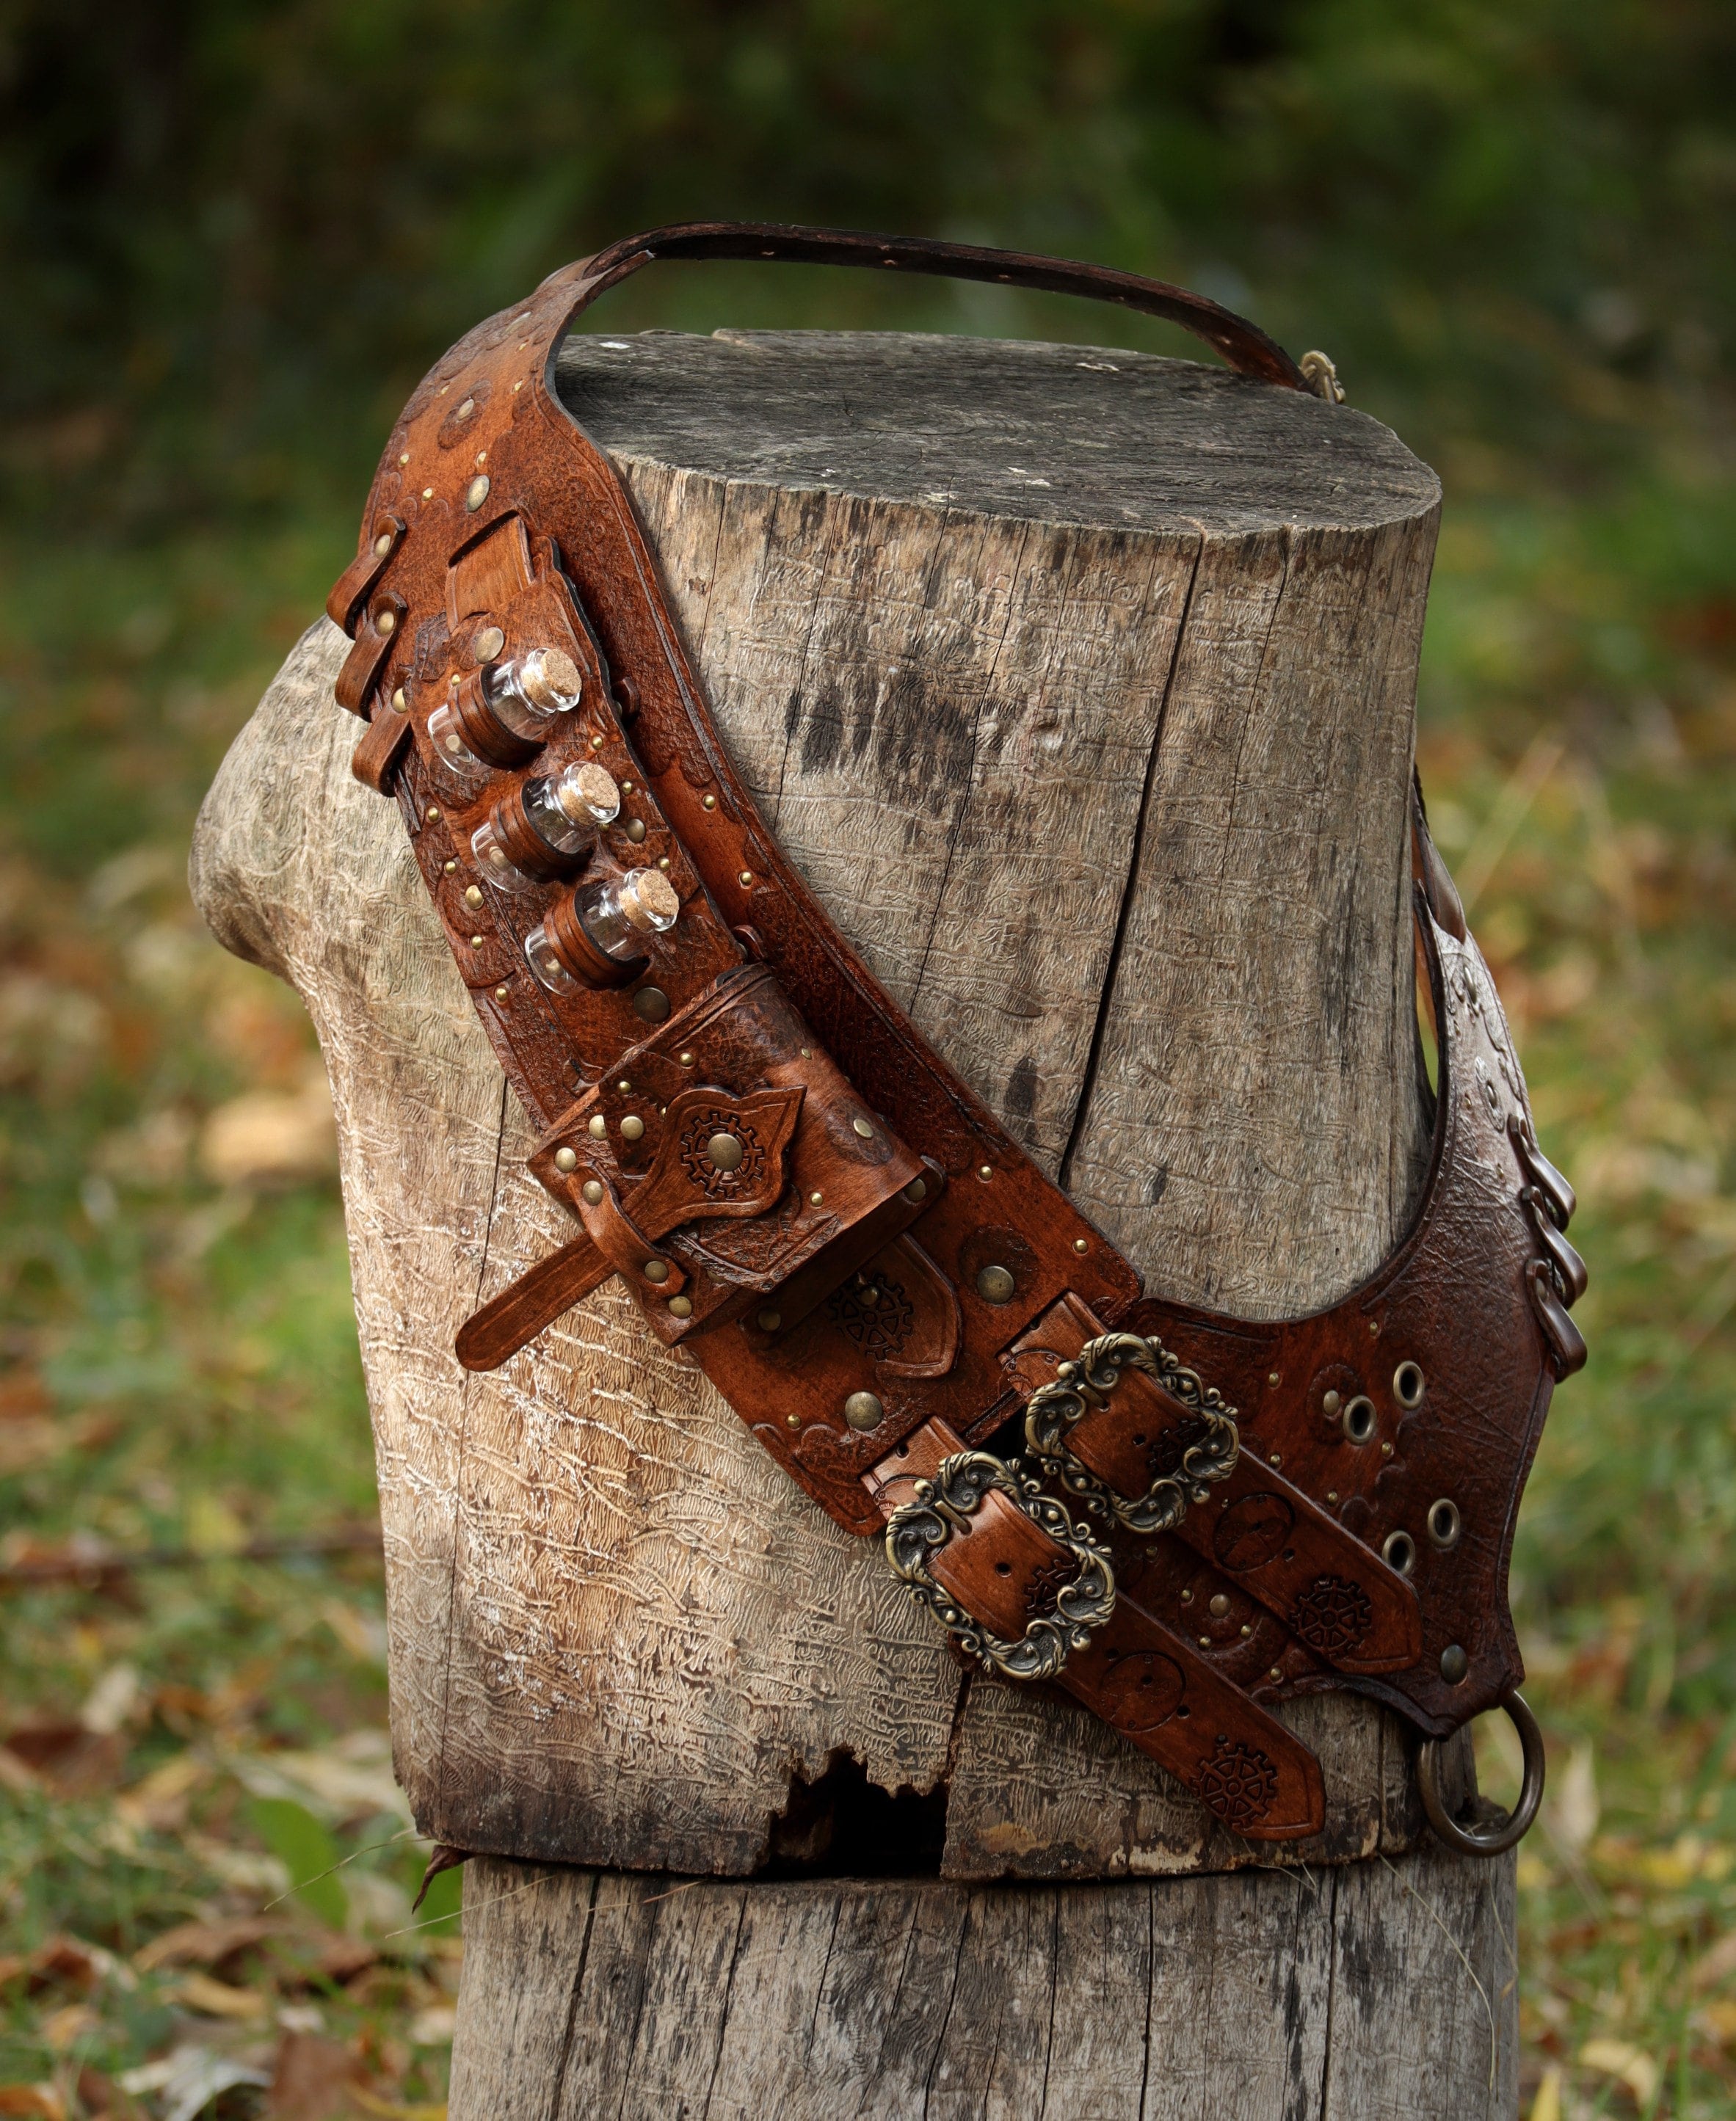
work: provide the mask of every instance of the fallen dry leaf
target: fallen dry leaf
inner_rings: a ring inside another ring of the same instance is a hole
[[[337,1168],[336,1122],[324,1069],[310,1068],[301,1088],[292,1094],[264,1090],[250,1092],[216,1109],[208,1119],[200,1140],[199,1158],[208,1175],[222,1186],[243,1186],[272,1181],[291,1181],[325,1175]]]
[[[1659,2067],[1652,2056],[1631,2042],[1610,2038],[1596,2038],[1584,2044],[1577,2058],[1581,2066],[1613,2077],[1626,2084],[1642,2109],[1649,2108],[1659,2086]]]
[[[99,1735],[90,1732],[80,1722],[55,1722],[19,1727],[7,1734],[3,1750],[65,1796],[91,1795],[114,1786],[124,1756],[124,1742],[118,1734]]]
[[[1717,2044],[1727,2047],[1736,2044],[1736,2002],[1720,1999],[1705,2005],[1694,2013],[1692,2021],[1696,2027]]]
[[[65,2053],[80,2041],[100,2031],[102,2021],[99,2014],[86,2003],[72,2003],[47,2014],[39,2021],[39,2035],[53,2053]]]
[[[0,2117],[24,2117],[26,2121],[65,2121],[66,2109],[60,2096],[50,2084],[40,2083],[0,2086]]]
[[[266,2109],[273,2121],[320,2121],[352,2112],[362,2066],[350,2047],[314,2032],[286,2030],[279,2041]]]
[[[188,1974],[166,1993],[169,1997],[204,2015],[234,2020],[252,2020],[265,2017],[269,2008],[266,1997],[254,1990],[236,1987],[196,1970]]]
[[[1550,2067],[1543,2075],[1530,2110],[1528,2121],[1561,2121],[1562,2072],[1558,2067]]]
[[[1736,1973],[1736,1930],[1733,1930],[1720,1938],[1708,1949],[1692,1966],[1690,1977],[1691,1985],[1699,1991],[1715,1987]]]
[[[179,1965],[215,1966],[266,1938],[286,1932],[292,1925],[281,1918],[256,1916],[183,1923],[158,1935],[133,1955],[133,1965],[142,1973]]]

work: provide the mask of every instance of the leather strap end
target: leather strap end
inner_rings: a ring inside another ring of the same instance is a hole
[[[592,1293],[615,1271],[586,1236],[579,1237],[544,1260],[474,1314],[460,1330],[455,1345],[458,1360],[465,1368],[477,1373],[499,1368],[567,1311]]]
[[[352,770],[354,777],[378,795],[390,794],[391,778],[413,734],[410,717],[382,704],[377,709],[352,756]]]

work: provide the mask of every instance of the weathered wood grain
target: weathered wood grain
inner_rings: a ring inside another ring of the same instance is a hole
[[[623,468],[722,729],[781,838],[841,926],[951,1060],[1166,1292],[1268,1316],[1329,1300],[1379,1260],[1402,1227],[1418,1151],[1403,841],[1414,673],[1438,498],[1434,477],[1371,420],[1192,366],[1089,350],[898,338],[658,335],[572,343],[562,388]],[[567,1233],[520,1165],[529,1143],[421,895],[395,813],[348,776],[355,727],[329,700],[341,638],[323,624],[304,638],[226,762],[201,818],[194,888],[223,939],[295,981],[312,1011],[332,1074],[386,1531],[395,1757],[420,1821],[461,1846],[587,1863],[748,1874],[791,1786],[848,1755],[885,1789],[946,1788],[948,1875],[1068,1876],[1211,1869],[1249,1860],[1156,1769],[1064,1702],[962,1677],[869,1543],[848,1541],[787,1485],[691,1366],[655,1345],[612,1284],[496,1376],[465,1377],[449,1354],[460,1320]],[[1330,1764],[1328,1833],[1296,1858],[1329,1862],[1409,1844],[1417,1824],[1396,1725],[1340,1696],[1294,1711]]]
[[[1458,1859],[1430,1845],[1404,1858],[1340,1868],[1070,1886],[964,1886],[906,1881],[745,1885],[565,1872],[488,1860],[466,1874],[466,1958],[450,2089],[452,2121],[831,2121],[843,2114],[916,2121],[1477,2121],[1514,2114],[1516,2006],[1512,1862]]]

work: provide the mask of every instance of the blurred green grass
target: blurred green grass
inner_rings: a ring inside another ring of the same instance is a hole
[[[77,1562],[76,1582],[0,1588],[0,2113],[120,2113],[176,2094],[129,2074],[182,2052],[239,2075],[215,2110],[245,2111],[281,2039],[376,2110],[440,2107],[455,1964],[456,1872],[409,1927],[422,1862],[385,1762],[384,1615],[379,1564],[363,1550],[241,1563],[246,1543],[364,1531],[374,1520],[371,1459],[318,1059],[294,998],[205,937],[182,880],[190,818],[224,748],[347,557],[377,439],[426,362],[478,317],[597,240],[689,212],[763,212],[1048,246],[1190,281],[1338,360],[1352,394],[1442,469],[1448,500],[1423,660],[1419,748],[1432,814],[1515,1023],[1547,1148],[1580,1186],[1590,1366],[1558,1395],[1522,1517],[1513,1589],[1553,1785],[1519,1869],[1525,2104],[1538,2121],[1599,2114],[1736,2115],[1736,623],[1728,225],[1736,193],[1736,25],[1702,0],[1657,11],[1614,0],[1424,0],[1400,16],[1368,0],[1020,0],[1020,3],[673,0],[631,16],[464,0],[193,3],[167,19],[24,0],[0,30],[0,244],[8,266],[0,472],[13,505],[0,538],[0,1567]],[[1092,337],[1106,328],[1082,308],[848,276],[691,268],[624,289],[610,327],[817,323]],[[1494,1718],[1479,1743],[1495,1790],[1513,1774]],[[148,1546],[192,1558],[136,1573],[109,1564]]]

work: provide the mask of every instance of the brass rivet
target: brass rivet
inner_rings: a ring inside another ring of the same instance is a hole
[[[401,452],[397,460],[400,467],[406,466],[410,459],[409,451]]]
[[[695,1056],[692,1051],[683,1051],[678,1056],[679,1064],[684,1067],[691,1067],[694,1063]]]
[[[646,1263],[643,1269],[644,1278],[655,1284],[660,1284],[669,1280],[670,1268],[666,1261],[659,1258],[654,1258]]]
[[[1461,1645],[1454,1643],[1448,1646],[1441,1653],[1440,1667],[1442,1677],[1449,1685],[1456,1685],[1463,1682],[1468,1672],[1469,1662],[1468,1653]]]
[[[394,710],[401,714],[408,711],[408,703],[404,689],[402,686],[394,689],[392,695],[391,704]]]
[[[1014,1277],[1007,1268],[999,1264],[984,1266],[976,1276],[976,1288],[980,1297],[987,1303],[999,1306],[1010,1300],[1015,1288]]]
[[[777,1331],[781,1325],[781,1313],[774,1308],[767,1308],[760,1309],[756,1317],[756,1324],[760,1330],[769,1333]]]
[[[1271,1667],[1269,1673],[1269,1678],[1275,1683],[1281,1681],[1282,1676],[1281,1667]]]
[[[1381,1447],[1381,1455],[1384,1457],[1388,1457],[1393,1455],[1394,1447],[1391,1441],[1383,1441]]]
[[[618,784],[621,793],[630,795],[634,791],[635,783],[630,779],[623,779]]]
[[[738,883],[744,888],[751,885],[754,880],[753,874],[750,870],[744,869],[738,874]]]
[[[786,1416],[786,1425],[793,1429],[797,1429],[800,1426],[801,1418],[800,1414],[793,1412]]]
[[[626,836],[630,842],[636,845],[642,843],[646,837],[646,828],[644,820],[636,818],[628,821],[626,828]]]
[[[642,1138],[645,1130],[643,1120],[635,1115],[629,1115],[623,1118],[620,1123],[620,1132],[623,1140],[634,1143]]]
[[[677,1295],[669,1300],[668,1308],[671,1315],[679,1318],[685,1319],[692,1314],[693,1306],[690,1299],[684,1295]]]
[[[715,795],[708,794],[702,799],[702,808],[709,812],[716,809],[716,799]]]
[[[618,1091],[621,1093],[625,1094],[630,1092],[632,1086],[630,1081],[627,1079],[618,1079],[617,1085]]]
[[[1199,1645],[1202,1648],[1209,1648],[1211,1645],[1211,1639],[1209,1635],[1202,1634],[1197,1639]]]
[[[1323,1396],[1322,1404],[1323,1412],[1329,1417],[1337,1415],[1342,1404],[1341,1394],[1335,1391],[1328,1391]]]
[[[1330,1503],[1335,1504],[1339,1501],[1338,1491],[1328,1491],[1326,1499]]]
[[[471,935],[470,944],[473,949],[480,949],[483,947],[486,939],[479,934]]]
[[[465,904],[474,909],[479,908],[483,902],[483,895],[479,887],[473,883],[466,888],[464,893]]]
[[[633,1012],[643,1021],[654,1023],[664,1020],[670,1014],[670,1000],[665,992],[654,985],[637,990],[632,998]]]
[[[474,512],[480,509],[487,499],[490,490],[490,481],[485,474],[479,474],[469,482],[464,498],[468,512]]]
[[[425,818],[427,822],[437,822],[441,819],[442,813],[437,805],[430,805],[425,812]]]
[[[822,1191],[817,1189],[811,1191],[809,1196],[810,1204],[817,1207],[823,1204],[824,1195]]]
[[[1083,1255],[1089,1251],[1089,1241],[1082,1237],[1074,1240],[1073,1247],[1076,1253]]]
[[[1184,1606],[1191,1604],[1194,1595],[1192,1590],[1184,1589],[1180,1595],[1180,1602]]]
[[[1282,1462],[1281,1454],[1274,1452],[1270,1455],[1269,1463],[1275,1468],[1281,1466]]]
[[[581,1197],[586,1204],[595,1206],[600,1205],[604,1196],[604,1189],[600,1182],[594,1178],[586,1182],[581,1188]]]
[[[513,382],[512,389],[515,394],[521,390],[524,386],[523,379]]]
[[[871,1123],[859,1114],[852,1121],[853,1130],[857,1135],[866,1140],[874,1139],[875,1130]]]
[[[912,1203],[918,1203],[926,1198],[928,1188],[925,1179],[919,1177],[904,1189],[903,1198]]]
[[[1214,1617],[1222,1617],[1228,1614],[1230,1608],[1230,1599],[1226,1594],[1220,1592],[1214,1595],[1209,1601],[1208,1610]]]
[[[472,652],[479,663],[489,663],[499,657],[505,646],[505,636],[502,629],[496,624],[481,630],[473,639]]]
[[[455,859],[448,859],[442,865],[442,874],[450,874],[455,873],[458,865]]]
[[[1281,1373],[1276,1371],[1268,1373],[1267,1382],[1270,1386],[1276,1387],[1281,1382]]]
[[[812,1050],[805,1046],[799,1048],[800,1057],[805,1059],[812,1058]]]
[[[1245,1639],[1252,1635],[1252,1627],[1244,1624],[1239,1628],[1239,1635]]]
[[[382,636],[389,636],[394,632],[397,623],[397,614],[389,608],[376,612],[374,622],[376,632]]]
[[[1378,1337],[1380,1331],[1380,1325],[1379,1320],[1371,1318],[1369,1322],[1369,1331],[1371,1336]]]
[[[505,1003],[510,999],[510,989],[506,985],[497,986],[494,991],[495,997],[498,1002]]]
[[[425,501],[432,500],[434,494],[434,490],[432,487],[428,487],[422,489],[422,496]]]
[[[743,1144],[736,1135],[721,1130],[711,1136],[707,1145],[707,1154],[711,1163],[720,1172],[731,1172],[740,1168],[744,1156]]]
[[[600,749],[604,745],[606,738],[601,734],[593,734],[590,739],[590,748],[594,750]]]
[[[563,1146],[557,1150],[553,1159],[556,1168],[564,1173],[569,1173],[576,1168],[578,1159],[576,1152],[570,1146]]]
[[[456,409],[455,417],[460,421],[468,420],[475,411],[475,401],[474,397],[467,397]]]
[[[587,1130],[593,1138],[602,1139],[606,1136],[607,1125],[605,1118],[600,1114],[595,1114],[587,1121]]]
[[[383,557],[390,552],[393,544],[393,534],[388,530],[376,538],[373,549],[376,557]]]
[[[991,1181],[993,1176],[993,1168],[987,1163],[979,1167],[977,1174],[980,1180],[986,1182]]]
[[[656,866],[660,871],[666,873],[671,869],[671,860],[670,856],[665,855],[659,858]]]
[[[851,1394],[844,1404],[844,1419],[852,1429],[861,1432],[870,1431],[879,1426],[884,1416],[882,1401],[874,1393],[864,1391]]]

